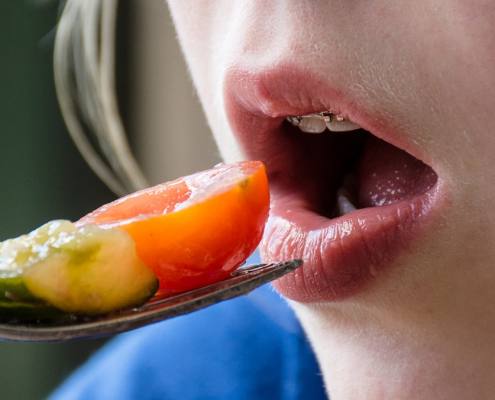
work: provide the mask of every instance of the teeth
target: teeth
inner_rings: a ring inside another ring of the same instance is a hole
[[[300,116],[291,116],[287,117],[287,121],[293,125],[298,126],[303,132],[319,134],[323,132],[327,129],[333,132],[345,132],[360,129],[360,126],[347,119],[342,116],[333,114],[329,112],[323,112],[315,114],[311,114]]]
[[[354,203],[355,197],[351,193],[356,193],[355,186],[355,177],[352,173],[348,173],[344,178],[340,187],[337,191],[336,196],[336,210],[339,216],[355,211],[357,208]]]
[[[308,116],[294,117],[288,117],[289,122],[296,126],[298,126],[300,130],[307,133],[311,133],[318,134],[324,132],[327,128],[325,120],[318,115],[306,115]]]
[[[328,121],[326,123],[327,128],[331,131],[336,132],[345,132],[360,129],[360,126],[346,119],[341,116],[337,116],[334,118],[332,118]]]
[[[337,192],[337,210],[339,215],[344,215],[351,212],[355,211],[357,209],[355,205],[352,203],[346,190],[340,188]]]

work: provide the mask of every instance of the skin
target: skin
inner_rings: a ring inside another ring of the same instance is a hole
[[[366,104],[382,118],[396,121],[401,133],[419,146],[445,186],[448,202],[434,226],[394,263],[393,268],[358,293],[341,301],[316,304],[292,303],[316,352],[328,392],[335,399],[489,399],[495,391],[495,269],[493,261],[495,257],[495,169],[492,162],[495,148],[495,4],[489,0],[426,0],[406,2],[387,0],[361,1],[291,1],[171,0],[169,4],[192,76],[223,157],[230,162],[242,158],[242,150],[235,140],[225,114],[223,84],[230,67],[240,64],[256,69],[288,61],[327,78],[331,84]]]

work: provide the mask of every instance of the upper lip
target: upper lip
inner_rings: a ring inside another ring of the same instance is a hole
[[[435,168],[433,159],[405,132],[398,131],[392,127],[401,125],[399,121],[394,121],[394,117],[379,109],[376,104],[371,105],[353,98],[343,89],[331,84],[329,80],[287,64],[283,64],[252,72],[241,68],[233,68],[227,73],[224,93],[227,116],[234,134],[238,139],[245,154],[251,157],[263,159],[262,154],[257,151],[261,148],[256,146],[269,138],[265,137],[280,125],[287,116],[298,116],[325,111],[344,116],[379,138],[407,152],[416,158]],[[387,115],[386,119],[381,115]]]

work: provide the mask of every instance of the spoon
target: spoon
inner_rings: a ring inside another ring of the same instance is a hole
[[[301,259],[273,264],[265,264],[243,267],[232,273],[231,277],[219,282],[170,297],[159,299],[152,299],[139,307],[119,311],[93,317],[72,316],[53,320],[48,322],[44,321],[25,322],[13,319],[7,322],[0,323],[0,339],[12,341],[39,342],[59,342],[85,338],[93,338],[111,335],[130,330],[202,309],[206,307],[247,293],[262,285],[298,268],[302,263]]]

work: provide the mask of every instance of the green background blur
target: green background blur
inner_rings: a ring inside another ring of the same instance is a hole
[[[1,176],[0,217],[0,240],[26,232],[51,219],[60,218],[73,219],[103,203],[113,199],[112,195],[89,170],[68,137],[60,115],[54,92],[52,73],[53,32],[58,14],[58,1],[14,0],[0,0],[0,50],[1,54],[0,71],[0,172]],[[0,399],[43,399],[79,363],[86,359],[89,353],[100,345],[102,341],[81,341],[69,344],[46,344],[0,343]]]

